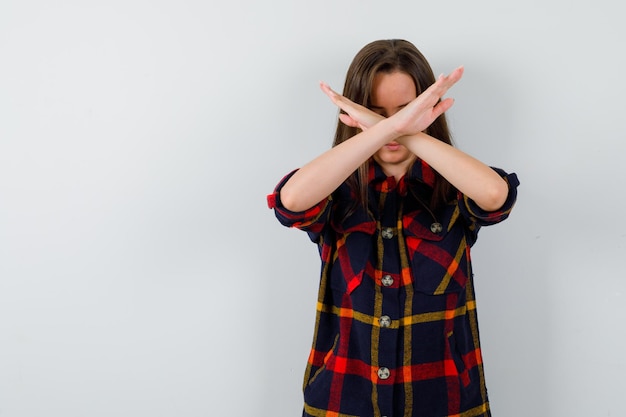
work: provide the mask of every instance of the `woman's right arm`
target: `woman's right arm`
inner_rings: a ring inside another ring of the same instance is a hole
[[[361,132],[348,140],[328,150],[299,169],[282,188],[280,194],[280,200],[286,209],[297,212],[306,210],[326,198],[342,184],[347,178],[384,145],[396,138],[391,126],[384,119],[365,131]]]
[[[408,133],[404,131],[398,131],[396,117],[385,118],[372,112],[364,107],[355,103],[335,92],[327,85],[322,83],[321,88],[334,104],[347,113],[339,116],[343,123],[363,129],[360,133],[332,148],[308,163],[295,173],[282,188],[280,195],[281,202],[286,209],[293,211],[303,211],[313,206],[329,196],[340,185],[362,164],[378,151],[384,145]],[[426,129],[436,118],[450,108],[454,102],[450,99],[440,100],[447,90],[462,77],[462,69],[457,69],[448,76],[441,76],[408,106],[412,108],[409,115],[412,130],[420,131]],[[349,116],[358,114],[359,117]]]

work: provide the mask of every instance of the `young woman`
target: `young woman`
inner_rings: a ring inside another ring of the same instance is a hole
[[[427,61],[412,43],[402,40],[380,40],[366,45],[355,57],[347,73],[343,96],[322,82],[321,88],[341,110],[333,147],[281,181],[267,200],[282,225],[303,229],[318,246],[322,264],[314,338],[304,380],[304,416],[490,416],[490,411],[483,373],[470,254],[480,228],[506,219],[516,200],[517,176],[488,166],[453,147],[444,114],[454,100],[442,96],[462,77],[463,67],[436,79]]]

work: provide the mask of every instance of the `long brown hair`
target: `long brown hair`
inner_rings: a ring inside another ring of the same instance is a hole
[[[370,99],[374,77],[380,72],[387,73],[398,71],[408,74],[414,81],[418,95],[435,82],[435,77],[431,68],[426,59],[414,45],[406,40],[394,39],[390,40],[378,40],[368,44],[360,50],[354,58],[347,72],[343,95],[354,102],[367,107],[371,106]],[[350,211],[354,210],[359,203],[367,207],[368,196],[367,189],[368,183],[369,161],[365,161],[346,181],[355,193],[355,205]],[[431,209],[435,209],[448,202],[452,197],[455,191],[453,186],[436,172],[433,195],[429,204]],[[451,136],[449,132],[445,115],[441,114],[427,129],[425,133],[452,146]],[[338,120],[333,147],[358,134],[359,129],[347,126]]]

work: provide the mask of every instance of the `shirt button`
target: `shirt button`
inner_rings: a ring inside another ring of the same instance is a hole
[[[386,275],[384,276],[383,276],[381,281],[383,286],[388,287],[394,284],[394,279],[390,276],[392,275]]]
[[[431,232],[437,234],[441,232],[442,232],[443,228],[441,224],[437,222],[433,223],[432,223],[430,227]]]
[[[385,227],[387,228],[383,228],[381,233],[383,238],[385,239],[389,239],[393,238],[394,234],[394,232],[393,228],[389,227]]]
[[[383,380],[385,380],[389,378],[390,377],[390,373],[389,369],[385,367],[380,367],[382,368],[379,368],[377,373],[379,378]]]
[[[391,319],[389,316],[385,315],[384,315],[379,318],[380,327],[382,328],[386,328],[390,327],[391,323]]]

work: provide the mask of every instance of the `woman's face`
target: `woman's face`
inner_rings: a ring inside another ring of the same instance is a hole
[[[379,114],[385,117],[390,117],[401,109],[417,97],[416,88],[412,78],[407,73],[396,71],[390,73],[380,72],[374,77],[372,88],[370,105],[370,109]],[[397,180],[406,173],[409,166],[415,157],[407,148],[393,141],[379,149],[373,157],[381,166],[386,174],[390,176],[395,176]]]

